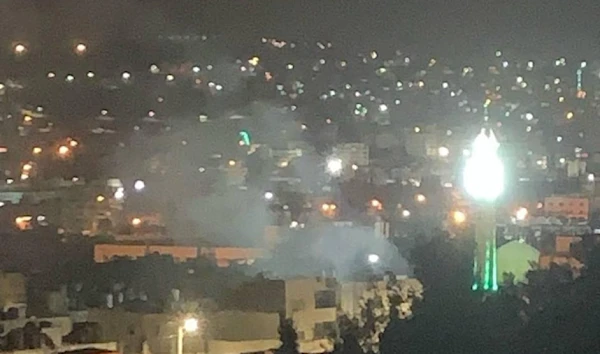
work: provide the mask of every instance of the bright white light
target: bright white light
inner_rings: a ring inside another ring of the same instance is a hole
[[[405,219],[406,218],[410,217],[411,214],[410,211],[405,209],[405,210],[402,211],[402,215]]]
[[[594,182],[595,180],[595,175],[593,173],[589,173],[591,174],[588,174],[587,178],[588,182]]]
[[[125,196],[124,188],[120,187],[119,187],[114,194],[114,198],[118,200],[123,200]]]
[[[380,104],[379,107],[379,111],[383,113],[383,112],[387,112],[388,108],[389,107],[385,104]]]
[[[343,168],[343,162],[340,158],[336,157],[331,157],[327,159],[327,166],[326,164],[327,172],[331,175],[336,176],[340,174]]]
[[[525,118],[529,121],[533,120],[533,118],[534,118],[532,113],[526,113],[525,116]]]
[[[274,194],[272,192],[268,191],[264,193],[264,197],[265,199],[270,201],[271,200],[274,198]]]
[[[142,180],[136,180],[134,183],[134,189],[139,192],[140,191],[142,191],[145,187],[145,182]]]
[[[369,254],[368,257],[368,262],[372,264],[375,264],[379,262],[380,258],[377,254]]]
[[[95,77],[95,73],[91,71],[90,70],[87,74],[88,79],[89,78],[93,78]]]
[[[194,332],[198,330],[199,324],[197,319],[193,318],[189,318],[184,321],[183,328],[185,332]]]
[[[14,53],[19,55],[22,54],[27,51],[27,49],[25,45],[21,44],[18,44],[14,46]]]
[[[478,200],[491,202],[501,195],[504,189],[504,167],[497,153],[499,145],[491,129],[488,136],[483,128],[482,129],[480,134],[475,139],[470,157],[467,161],[464,172],[464,183],[466,191],[474,198]]]
[[[528,211],[527,208],[521,207],[516,211],[515,216],[518,221],[522,221],[526,219],[528,215]]]
[[[84,54],[87,50],[87,46],[85,44],[81,43],[80,43],[76,45],[75,50],[77,54]]]
[[[448,157],[450,152],[448,148],[444,146],[440,146],[442,147],[439,147],[438,152],[439,156],[443,158]]]
[[[192,69],[193,72],[195,73],[199,73],[201,70],[202,69],[198,66],[194,66]]]
[[[125,81],[130,79],[131,78],[131,74],[128,72],[123,72],[121,76],[123,81],[124,79]]]

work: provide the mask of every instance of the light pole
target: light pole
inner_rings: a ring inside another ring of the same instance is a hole
[[[504,166],[497,153],[499,145],[492,130],[482,129],[473,144],[471,155],[466,164],[464,172],[464,186],[467,192],[476,201],[475,216],[475,238],[477,245],[474,263],[474,278],[472,290],[496,291],[498,287],[497,276],[496,231],[496,224],[495,201],[502,193],[504,189]]]
[[[198,319],[194,318],[186,318],[182,324],[178,326],[177,341],[177,354],[183,354],[183,342],[184,334],[197,331],[199,326]]]

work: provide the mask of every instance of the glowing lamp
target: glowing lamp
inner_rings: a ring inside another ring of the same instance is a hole
[[[371,264],[375,264],[379,262],[380,258],[377,254],[369,254],[368,257],[368,262]]]
[[[87,50],[87,46],[85,44],[81,43],[80,43],[76,45],[75,50],[76,54],[80,55],[84,54]]]
[[[467,161],[464,171],[464,185],[467,192],[470,196],[479,201],[493,202],[501,195],[504,189],[504,166],[497,153],[499,145],[492,131],[489,131],[489,136],[483,128],[481,133],[477,136],[472,146],[471,156]]]
[[[14,46],[14,53],[18,55],[24,54],[27,50],[27,47],[24,45],[19,43]]]
[[[464,212],[460,211],[455,211],[452,216],[453,218],[454,223],[458,225],[463,224],[466,220],[466,215]]]
[[[194,332],[198,330],[199,324],[197,319],[193,318],[189,318],[184,321],[183,328],[185,331],[186,332]]]
[[[521,207],[515,213],[516,220],[521,221],[525,220],[526,219],[528,215],[528,211],[527,208]]]
[[[331,157],[327,159],[326,165],[326,169],[329,174],[333,176],[339,176],[342,171],[343,167],[343,162],[340,158],[336,157]]]

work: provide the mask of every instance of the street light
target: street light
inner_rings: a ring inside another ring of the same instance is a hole
[[[516,211],[515,216],[517,221],[523,221],[527,218],[528,214],[528,212],[527,208],[521,207]]]
[[[332,176],[338,176],[340,175],[343,168],[343,162],[340,158],[336,157],[329,157],[327,160],[326,165],[326,169],[328,173]]]
[[[68,146],[63,145],[58,148],[58,154],[63,157],[69,154],[70,150]]]
[[[454,223],[458,225],[462,225],[466,220],[466,215],[464,212],[460,211],[454,211],[454,212],[452,215]]]
[[[134,183],[134,187],[135,191],[139,192],[145,189],[146,186],[144,181],[142,180],[136,180]]]
[[[81,43],[80,43],[75,46],[75,50],[76,54],[81,55],[85,54],[85,53],[87,50],[87,46],[85,44]]]
[[[19,43],[15,45],[13,49],[15,54],[17,55],[21,55],[25,53],[27,51],[27,47],[23,44]]]
[[[198,331],[199,325],[198,319],[194,318],[188,318],[178,327],[177,342],[177,354],[183,354],[183,338],[185,333],[189,333]]]
[[[368,262],[371,264],[375,264],[379,262],[380,258],[377,254],[369,254],[368,257]]]

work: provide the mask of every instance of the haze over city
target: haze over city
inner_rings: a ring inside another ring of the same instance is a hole
[[[599,353],[600,269],[600,199],[596,188],[600,173],[600,44],[597,1],[373,1],[3,0],[0,9],[0,353],[120,353],[124,354],[269,353]]]

